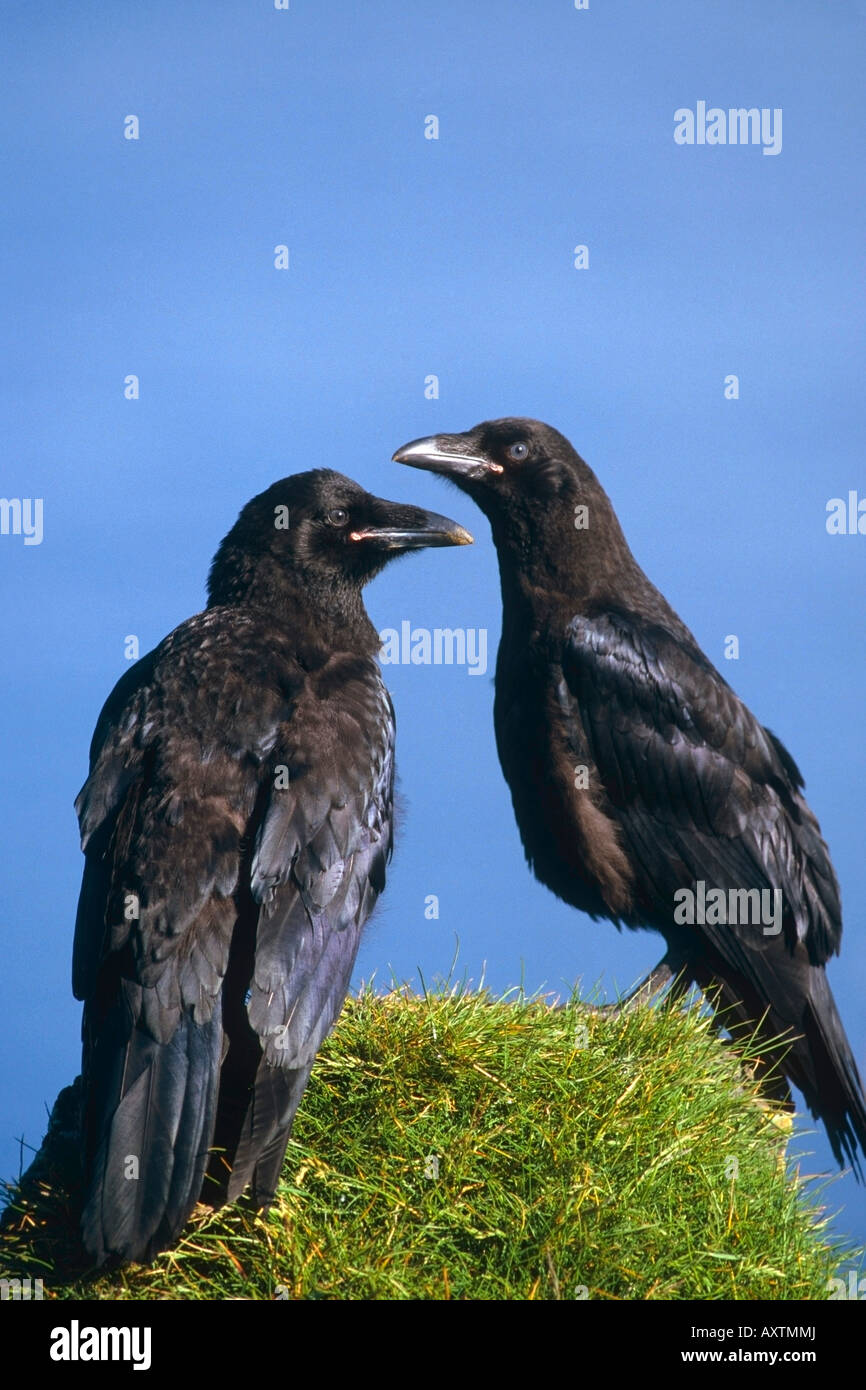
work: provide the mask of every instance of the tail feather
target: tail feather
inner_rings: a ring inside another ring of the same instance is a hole
[[[866,1102],[861,1078],[823,967],[812,967],[809,994],[804,1014],[803,1037],[791,1049],[790,1077],[803,1093],[813,1115],[825,1125],[834,1155],[840,1164],[849,1161],[858,1179],[863,1182],[862,1156],[866,1154]]]
[[[146,1262],[175,1241],[199,1196],[215,1121],[222,1033],[219,1009],[202,1025],[185,1013],[169,1042],[159,1043],[140,1029],[129,1030],[122,1002],[118,1001],[113,1020],[106,1020],[88,1060],[87,1110],[84,1116],[85,1190],[82,1231],[85,1246],[97,1265],[112,1256],[119,1260]]]
[[[259,1206],[267,1207],[273,1199],[294,1117],[311,1072],[311,1065],[295,1071],[286,1071],[268,1064],[263,1058],[259,1066],[245,1122],[235,1154],[227,1193],[229,1202],[235,1200],[250,1183],[252,1200]]]
[[[712,966],[690,964],[689,973],[703,991],[719,990],[725,1007],[722,1021],[735,1037],[752,1035],[758,1022],[759,1035],[767,1040],[768,1050],[762,1061],[761,1078],[767,1092],[783,1103],[789,1096],[786,1081],[800,1089],[812,1115],[824,1124],[836,1160],[841,1165],[849,1162],[858,1181],[864,1181],[863,1160],[866,1155],[866,1101],[863,1084],[823,966],[813,965],[796,956],[778,956],[768,964],[762,957],[753,962],[752,979],[734,971],[725,962],[724,975],[717,960]]]
[[[293,1071],[269,1064],[250,1029],[246,1037],[233,1043],[223,1067],[217,1127],[214,1137],[214,1152],[202,1198],[215,1206],[236,1200],[250,1184],[252,1200],[258,1207],[267,1207],[273,1199],[293,1121],[312,1070],[312,1063]]]

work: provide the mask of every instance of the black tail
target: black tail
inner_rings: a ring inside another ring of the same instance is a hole
[[[185,1012],[170,1041],[162,1044],[131,1024],[125,1003],[121,997],[100,1027],[97,1040],[86,1059],[83,1126],[85,1190],[82,1231],[85,1246],[97,1265],[111,1259],[146,1262],[174,1242],[199,1197],[215,1122],[223,1025],[217,1008],[208,1022],[199,1025]]]
[[[792,1080],[803,1093],[813,1115],[825,1125],[834,1154],[839,1163],[850,1162],[858,1181],[863,1182],[862,1156],[866,1154],[866,1103],[862,1081],[823,967],[812,967],[809,994],[803,1013],[802,1037],[794,1043],[786,1065]]]
[[[232,1041],[222,1067],[217,1120],[213,1141],[214,1150],[201,1198],[215,1207],[236,1200],[250,1184],[253,1203],[266,1208],[273,1201],[292,1124],[312,1069],[312,1063],[293,1071],[266,1062],[258,1037],[249,1024],[245,1007],[225,1010],[225,1026]],[[224,1005],[231,996],[226,991]]]
[[[823,1122],[835,1157],[840,1166],[849,1162],[858,1181],[864,1182],[863,1158],[866,1153],[866,1099],[861,1078],[823,967],[810,964],[800,956],[776,954],[772,961],[758,955],[751,960],[752,978],[739,974],[726,965],[724,977],[717,964],[715,970],[689,968],[689,973],[702,991],[719,987],[725,1007],[721,1022],[734,1036],[751,1037],[756,1027],[769,1044],[760,1075],[767,1092],[783,1102],[789,1095],[784,1077],[801,1091],[813,1116]]]

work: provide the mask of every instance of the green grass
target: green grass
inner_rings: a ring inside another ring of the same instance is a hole
[[[822,1299],[842,1253],[827,1237],[825,1223],[785,1172],[781,1116],[758,1103],[742,1066],[697,1010],[639,1009],[612,1020],[574,1003],[557,1010],[538,1000],[503,1001],[457,990],[420,998],[404,991],[351,999],[316,1065],[288,1151],[278,1203],[265,1218],[239,1206],[216,1213],[199,1207],[178,1246],[150,1267],[131,1267],[88,1281],[58,1275],[69,1258],[74,1202],[58,1185],[41,1185],[36,1198],[17,1199],[1,1262],[9,1273],[43,1274],[46,1296],[109,1299],[271,1299],[280,1287],[290,1299]]]

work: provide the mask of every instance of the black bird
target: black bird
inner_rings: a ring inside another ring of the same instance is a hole
[[[86,860],[74,939],[73,988],[83,1001],[84,1245],[94,1261],[146,1261],[174,1242],[200,1194],[215,1205],[237,1198],[248,1184],[259,1207],[272,1200],[293,1119],[318,1049],[332,1027],[346,996],[364,922],[382,891],[392,846],[395,714],[376,659],[380,641],[363,605],[361,589],[391,558],[418,547],[471,544],[471,535],[446,517],[374,497],[338,472],[315,470],[284,479],[250,501],[218,549],[210,571],[208,607],[179,626],[120,679],[99,716],[91,748],[90,774],[76,802]]]
[[[502,579],[503,625],[496,670],[494,719],[498,751],[528,862],[540,880],[571,906],[630,928],[654,928],[666,938],[667,954],[641,990],[647,996],[672,979],[680,990],[694,984],[725,1005],[724,1022],[734,1036],[759,1026],[767,1047],[759,1070],[769,1091],[787,1105],[791,1096],[779,1065],[824,1122],[837,1160],[859,1166],[858,1148],[866,1151],[866,1103],[858,1071],[826,978],[825,962],[839,950],[842,927],[838,884],[817,821],[804,800],[802,775],[782,743],[756,720],[699,648],[695,638],[634,560],[608,498],[593,473],[562,434],[535,419],[507,418],[481,424],[466,432],[416,440],[396,451],[395,460],[443,475],[472,497],[490,521]],[[771,1043],[783,1035],[789,1044],[780,1064]]]

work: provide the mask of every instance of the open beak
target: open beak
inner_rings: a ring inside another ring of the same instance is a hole
[[[401,515],[395,515],[393,524],[366,527],[349,533],[349,541],[354,542],[365,542],[378,549],[394,551],[431,547],[466,545],[473,544],[473,537],[466,529],[447,517],[413,507],[400,508]]]
[[[456,483],[462,480],[477,481],[492,473],[503,473],[502,466],[478,455],[466,451],[466,441],[458,435],[440,435],[414,440],[398,449],[391,460],[452,478]]]

